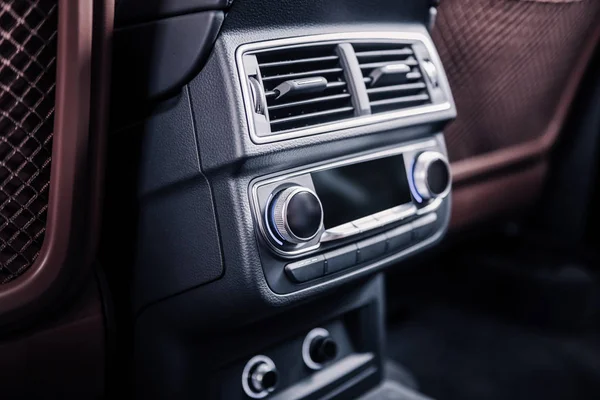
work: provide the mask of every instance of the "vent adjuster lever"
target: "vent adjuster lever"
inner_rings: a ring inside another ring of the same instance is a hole
[[[322,77],[306,77],[308,78],[294,79],[285,81],[272,90],[277,94],[276,100],[286,96],[291,96],[299,94],[316,93],[324,91],[327,87],[328,82],[326,78]]]
[[[385,85],[390,83],[390,81],[396,81],[398,76],[404,76],[412,70],[407,64],[401,63],[393,63],[395,64],[390,64],[374,69],[370,74],[370,86],[375,87],[381,85]]]
[[[431,0],[430,4],[429,13],[427,24],[427,29],[431,32],[432,32],[435,25],[438,13],[438,8],[441,0]]]

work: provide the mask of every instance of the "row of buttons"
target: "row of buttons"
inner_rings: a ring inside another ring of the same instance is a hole
[[[410,223],[393,229],[389,231],[341,248],[303,260],[287,264],[285,270],[289,277],[296,282],[304,282],[346,269],[381,256],[387,253],[401,250],[418,241],[425,239],[434,232],[437,215],[432,213]]]

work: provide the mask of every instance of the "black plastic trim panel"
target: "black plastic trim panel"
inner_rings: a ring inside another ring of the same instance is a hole
[[[111,96],[111,117],[113,126],[119,126],[143,116],[145,105],[149,102],[175,95],[201,68],[209,54],[224,17],[223,11],[207,11],[169,18],[118,29],[114,31],[113,48],[113,74]]]
[[[137,23],[144,22],[196,12],[204,11],[223,10],[229,6],[232,0],[118,0],[117,6],[115,12],[115,23],[117,27]]]

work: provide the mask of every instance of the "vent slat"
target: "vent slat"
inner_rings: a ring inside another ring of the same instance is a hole
[[[387,56],[408,56],[414,54],[411,48],[404,48],[402,49],[383,50],[363,51],[359,51],[355,53],[359,59],[364,58],[371,58]]]
[[[381,67],[393,64],[405,64],[409,66],[415,66],[419,65],[416,59],[406,59],[408,60],[397,61],[393,61],[377,62],[362,64],[360,66],[361,69],[372,69]]]
[[[339,58],[336,54],[331,56],[317,57],[294,60],[279,61],[263,63],[259,64],[259,68],[263,68],[278,67],[293,65],[299,64],[319,62],[330,61],[338,60]]]
[[[337,81],[335,82],[328,82],[327,87],[327,89],[331,89],[344,87],[346,86],[346,82],[342,81]],[[268,99],[277,96],[277,92],[273,91],[269,91],[265,93],[266,98]]]
[[[299,78],[303,77],[324,75],[344,72],[342,68],[329,68],[331,69],[326,69],[297,73],[285,74],[283,75],[265,76],[262,77],[263,82],[268,82],[276,80],[286,80]]]
[[[418,95],[408,96],[394,98],[375,101],[371,101],[371,107],[375,107],[391,105],[397,104],[408,103],[420,102],[429,100],[429,96],[426,94],[422,94]]]
[[[317,112],[308,114],[303,114],[295,116],[273,120],[271,121],[271,125],[275,125],[304,120],[313,118],[320,117],[349,112],[354,110],[354,108],[350,106],[345,107]]]
[[[327,96],[323,97],[319,97],[306,100],[292,102],[274,105],[267,107],[269,111],[273,110],[277,110],[285,108],[312,104],[317,103],[330,101],[343,99],[351,97],[349,93],[343,93],[343,94]]]
[[[419,79],[421,78],[421,74],[417,71],[413,71],[411,72],[406,74],[406,79],[409,80],[414,80]],[[363,80],[367,85],[371,83],[372,80],[371,77],[367,76],[363,78]]]
[[[406,76],[407,79],[421,79],[422,76],[420,72],[416,71],[409,72]]]
[[[369,94],[395,92],[409,91],[421,89],[425,89],[426,87],[425,83],[421,82],[417,82],[417,83],[388,86],[372,88],[367,89],[367,93]]]

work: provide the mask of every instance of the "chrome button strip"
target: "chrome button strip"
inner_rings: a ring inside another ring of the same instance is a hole
[[[375,219],[373,215],[371,215],[359,219],[354,221],[352,221],[352,224],[359,229],[360,233],[368,232],[369,231],[378,228],[382,226],[381,222],[379,220]]]
[[[375,214],[372,216],[382,223],[382,225],[385,225],[399,221],[416,214],[417,212],[417,208],[414,204],[410,203],[394,207]]]
[[[406,204],[397,206],[363,218],[326,230],[320,239],[321,243],[334,241],[346,238],[402,220],[417,214],[417,207],[413,204]]]
[[[320,241],[321,243],[326,242],[343,239],[352,236],[356,235],[360,233],[360,229],[354,225],[351,222],[326,230],[321,237]]]

